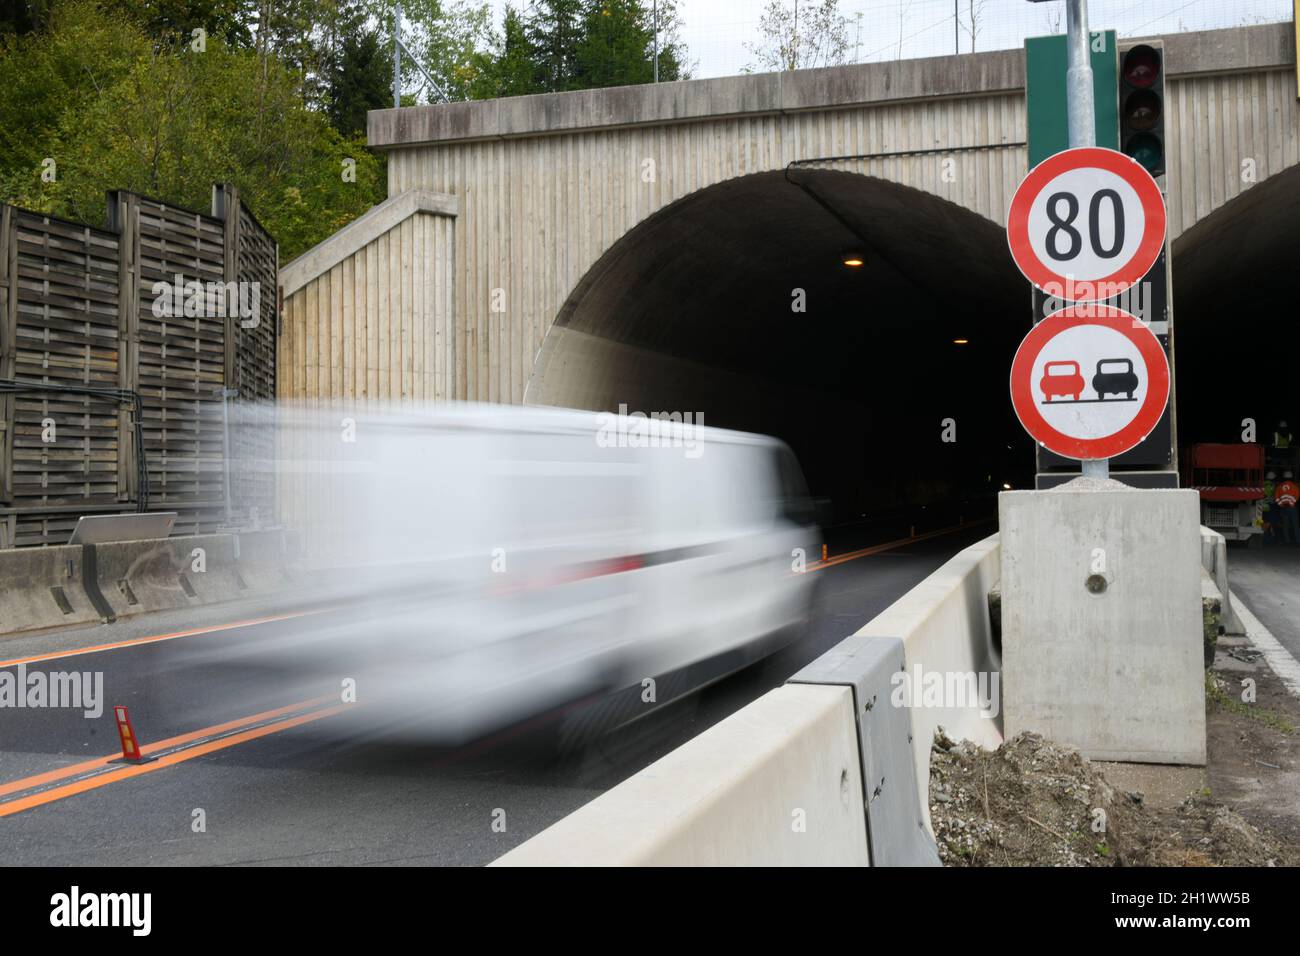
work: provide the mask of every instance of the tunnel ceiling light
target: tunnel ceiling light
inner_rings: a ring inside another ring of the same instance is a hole
[[[969,344],[969,339],[965,338],[953,338],[953,343],[957,345],[964,345]]]
[[[847,267],[854,268],[860,268],[865,264],[866,258],[864,253],[861,249],[855,248],[850,248],[844,250],[841,254],[841,263]]]

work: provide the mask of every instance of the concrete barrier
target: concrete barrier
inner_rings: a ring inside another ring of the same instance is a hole
[[[301,555],[301,545],[299,536],[296,532],[285,530],[269,530],[267,531],[241,532],[236,538],[236,555],[238,571],[247,589],[254,592],[277,591],[303,583],[303,576],[296,571],[296,565]]]
[[[55,546],[43,548],[0,549],[0,633],[25,631],[56,626],[92,623],[100,619],[99,613],[82,586],[82,546]]]
[[[1236,612],[1230,594],[1228,575],[1227,546],[1226,540],[1222,534],[1202,525],[1200,529],[1201,545],[1201,562],[1203,567],[1213,579],[1221,600],[1222,623],[1226,633],[1236,635],[1245,635],[1245,626]]]
[[[200,535],[110,543],[84,546],[94,554],[95,575],[100,590],[117,618],[145,612],[195,606],[236,599],[245,594],[236,569],[235,540],[232,535]]]
[[[494,865],[519,866],[592,865],[866,865],[869,861],[851,690],[844,687],[788,685],[771,691],[495,861]]]
[[[993,690],[993,675],[998,675],[996,690],[1001,690],[1001,658],[993,640],[989,617],[989,592],[1000,579],[1000,537],[995,534],[964,549],[858,631],[854,637],[901,638],[907,668],[915,675],[989,674],[989,687]],[[1000,700],[996,712],[942,701],[938,706],[910,707],[914,769],[925,827],[932,832],[929,814],[929,755],[935,730],[941,726],[951,738],[969,740],[991,749],[1003,743]]]
[[[238,534],[216,534],[93,544],[0,550],[0,635],[52,627],[108,621],[146,612],[212,604],[289,590],[301,579],[291,570],[298,553],[296,535],[282,530]]]
[[[872,866],[940,866],[937,847],[923,814],[921,792],[917,787],[910,696],[895,692],[905,684],[907,668],[902,639],[871,636],[858,632],[791,677],[788,683],[847,686],[852,689],[870,856]]]
[[[929,742],[940,723],[951,736],[994,746],[1001,742],[999,722],[970,707],[894,707],[888,693],[898,671],[919,664],[926,672],[987,672],[1000,666],[989,628],[987,592],[997,582],[999,555],[997,535],[966,548],[866,626],[776,690],[771,691],[497,860],[495,865],[795,865],[938,864],[928,817]]]
[[[1206,757],[1203,628],[1200,575],[1199,497],[1191,489],[1136,489],[1114,480],[1079,478],[1047,491],[1005,491],[999,494],[1004,728],[1008,738],[1028,730],[1075,749],[1089,759],[1204,766]]]

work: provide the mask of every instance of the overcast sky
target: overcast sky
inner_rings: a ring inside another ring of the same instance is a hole
[[[973,4],[976,23],[974,42],[976,51],[1019,47],[1025,37],[1064,32],[1064,0],[1034,3],[1023,0],[840,0],[840,10],[848,18],[852,60],[863,62],[951,54],[958,43],[962,53],[971,52],[970,19]],[[1115,29],[1123,37],[1291,20],[1294,0],[1089,0],[1089,12],[1092,29]],[[693,77],[704,78],[738,73],[754,59],[743,45],[757,39],[759,20],[769,0],[677,0],[682,25],[681,38],[685,41]],[[493,0],[499,19],[505,0]],[[954,7],[961,19],[954,37]],[[801,11],[819,0],[800,0]],[[512,0],[517,7],[527,7],[527,0]]]

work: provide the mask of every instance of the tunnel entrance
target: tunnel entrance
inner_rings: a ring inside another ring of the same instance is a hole
[[[571,294],[543,344],[525,401],[599,410],[702,412],[705,424],[776,435],[790,444],[803,464],[813,494],[831,498],[837,522],[888,510],[973,499],[991,507],[1003,482],[1021,488],[1033,485],[1033,445],[1015,420],[1006,389],[1011,358],[1029,323],[1029,288],[1011,261],[1002,227],[929,193],[859,174],[803,168],[741,177],[693,193],[648,218],[609,249]]]
[[[1175,365],[1179,440],[1183,448],[1195,442],[1242,442],[1245,418],[1257,422],[1259,441],[1268,444],[1278,420],[1286,420],[1294,430],[1300,423],[1300,405],[1295,291],[1296,252],[1300,249],[1300,167],[1292,167],[1251,187],[1182,234],[1173,245],[1173,283],[1176,328]]]

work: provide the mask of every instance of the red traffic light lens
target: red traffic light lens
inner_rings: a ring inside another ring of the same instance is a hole
[[[1161,116],[1161,102],[1159,97],[1150,89],[1142,89],[1134,92],[1126,99],[1124,107],[1124,125],[1131,130],[1150,130],[1156,128]]]
[[[1152,86],[1159,76],[1161,68],[1160,56],[1151,46],[1141,45],[1130,49],[1124,56],[1122,70],[1123,78],[1131,87],[1148,88]]]

